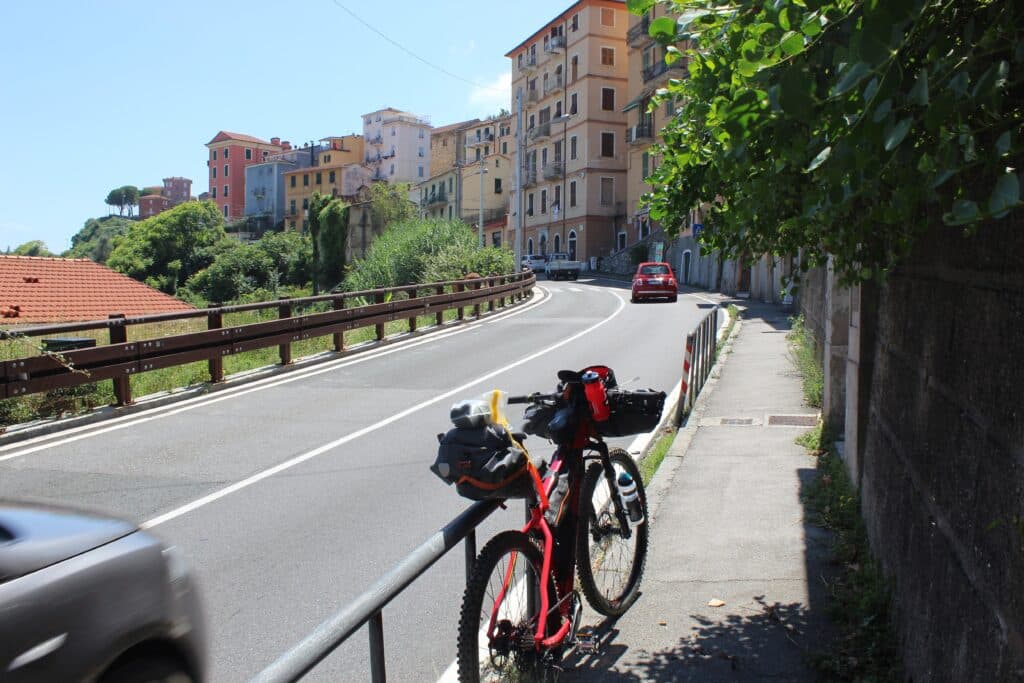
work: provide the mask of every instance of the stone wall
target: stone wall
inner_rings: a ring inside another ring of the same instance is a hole
[[[964,237],[960,229],[939,227],[923,238],[906,264],[898,268],[878,291],[876,317],[855,300],[856,335],[862,335],[871,315],[876,327],[868,337],[873,348],[868,401],[861,401],[862,444],[855,448],[863,509],[872,545],[893,584],[897,618],[908,675],[915,681],[1024,681],[1024,362],[1024,220],[1015,225],[1005,221],[982,227],[974,237]],[[804,291],[805,310],[814,310],[816,299]],[[870,351],[859,343],[861,356]]]

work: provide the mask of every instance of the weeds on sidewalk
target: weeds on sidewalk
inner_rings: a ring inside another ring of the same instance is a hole
[[[812,663],[831,681],[871,681],[897,683],[903,679],[898,643],[890,622],[890,596],[887,582],[871,553],[856,491],[849,479],[845,465],[835,450],[833,435],[820,425],[798,438],[797,443],[818,455],[817,476],[804,494],[804,503],[810,522],[828,529],[834,537],[831,559],[840,569],[826,584],[829,595],[829,615],[840,631],[839,636],[826,651],[812,656]]]
[[[676,428],[667,428],[658,439],[653,447],[647,454],[639,464],[642,481],[645,487],[649,485],[654,475],[667,453],[675,439],[677,432]]]
[[[817,343],[812,333],[806,328],[803,314],[790,319],[792,326],[791,330],[787,335],[791,357],[803,380],[803,392],[805,401],[812,407],[821,408],[823,396],[824,380],[822,368],[818,360]]]
[[[729,316],[729,321],[726,326],[724,333],[721,337],[723,344],[716,345],[713,362],[717,360],[727,349],[724,343],[729,339],[731,335],[739,316],[739,310],[734,304],[729,304],[727,308]]]

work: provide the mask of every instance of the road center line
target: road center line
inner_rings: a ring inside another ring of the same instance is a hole
[[[139,526],[143,529],[149,529],[177,518],[281,472],[285,471],[356,439],[387,426],[421,410],[466,391],[481,383],[545,355],[582,337],[605,325],[619,315],[625,309],[625,300],[613,292],[607,292],[618,301],[618,308],[603,320],[569,337],[496,370],[488,373],[426,401],[419,403],[389,417],[316,448],[254,475],[202,497],[185,505],[146,521]]]
[[[202,396],[184,400],[180,403],[154,408],[141,415],[130,415],[111,419],[101,425],[84,425],[54,434],[45,435],[23,442],[0,447],[0,452],[11,450],[15,451],[1,456],[0,462],[25,456],[40,451],[152,421],[227,400],[369,361],[422,345],[434,343],[474,329],[480,324],[500,321],[526,312],[550,300],[550,292],[543,288],[539,288],[545,295],[521,308],[506,312],[450,330],[427,334],[423,337],[397,342],[385,348],[368,351],[355,357],[342,358],[306,369],[298,370],[283,377],[271,377],[234,389],[227,389],[214,396]]]

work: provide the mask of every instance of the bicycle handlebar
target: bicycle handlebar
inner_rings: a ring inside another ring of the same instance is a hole
[[[508,404],[516,404],[539,403],[546,401],[556,401],[561,398],[561,394],[557,393],[545,394],[536,392],[528,395],[512,396],[508,396],[507,401]]]

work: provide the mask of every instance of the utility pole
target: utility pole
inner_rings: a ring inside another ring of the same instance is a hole
[[[523,223],[522,209],[523,205],[522,196],[522,166],[524,162],[523,135],[522,129],[523,121],[522,87],[517,89],[515,98],[516,118],[516,135],[514,140],[516,155],[514,190],[516,199],[514,253],[515,267],[520,270],[522,261]]]
[[[485,245],[484,234],[484,174],[486,173],[485,160],[484,156],[481,156],[479,169],[480,181],[479,220],[478,218],[479,238],[479,245],[482,249]]]

